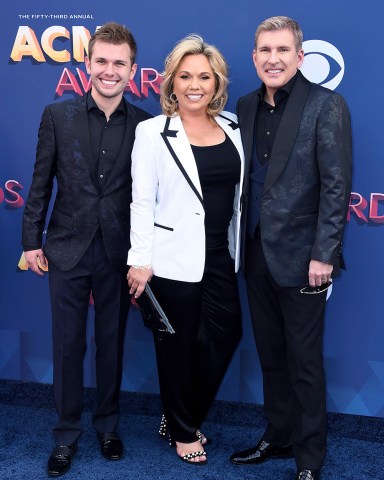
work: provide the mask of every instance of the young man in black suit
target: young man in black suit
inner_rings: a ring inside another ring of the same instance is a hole
[[[231,455],[231,461],[236,464],[257,464],[271,458],[294,456],[297,464],[296,480],[318,480],[326,451],[326,401],[322,351],[325,302],[329,283],[343,265],[341,253],[342,241],[350,195],[352,166],[350,117],[346,103],[341,96],[306,80],[298,69],[303,64],[302,31],[295,21],[286,17],[273,17],[264,21],[256,31],[253,59],[257,73],[263,83],[259,89],[239,99],[238,114],[246,160],[245,172],[243,221],[244,267],[252,322],[263,375],[265,413],[268,424],[265,432],[256,447]]]
[[[86,66],[92,81],[92,89],[84,97],[50,105],[45,108],[41,121],[33,179],[23,217],[23,246],[28,267],[39,275],[44,274],[38,265],[46,266],[49,261],[49,279],[52,314],[54,372],[53,377],[55,404],[59,419],[54,429],[55,447],[48,460],[48,475],[60,476],[69,470],[81,431],[81,422],[83,387],[83,360],[86,349],[86,327],[89,299],[92,290],[95,312],[96,370],[98,403],[93,420],[103,456],[110,460],[119,460],[123,454],[123,444],[116,431],[119,418],[119,394],[122,372],[122,357],[125,328],[130,298],[126,281],[127,265],[127,253],[130,246],[131,155],[137,123],[150,117],[146,112],[128,103],[123,96],[128,81],[134,77],[136,70],[135,58],[137,47],[133,36],[124,26],[111,22],[102,26],[90,39]],[[57,190],[44,247],[42,239],[48,206],[51,198],[54,178],[57,182]]]

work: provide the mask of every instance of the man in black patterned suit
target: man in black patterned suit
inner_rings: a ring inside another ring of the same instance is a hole
[[[240,99],[238,103],[238,115],[245,155],[245,172],[243,222],[244,268],[252,322],[263,375],[265,415],[268,423],[265,433],[255,447],[232,455],[231,461],[236,464],[257,464],[272,458],[294,456],[297,464],[296,480],[312,480],[320,478],[320,471],[326,452],[326,401],[322,354],[324,317],[327,288],[332,277],[337,276],[342,265],[341,247],[351,188],[351,131],[348,107],[340,95],[307,81],[298,69],[304,60],[302,31],[295,21],[286,17],[273,17],[264,21],[256,30],[253,60],[258,74],[263,83],[259,89]]]
[[[69,470],[81,431],[81,419],[83,396],[83,360],[86,349],[86,324],[89,300],[92,290],[95,311],[96,371],[98,404],[92,418],[103,456],[110,460],[119,460],[123,454],[123,444],[116,431],[119,418],[119,394],[122,372],[122,355],[126,320],[130,299],[126,280],[127,266],[127,253],[130,246],[131,153],[137,124],[151,115],[128,103],[122,96],[128,81],[134,77],[137,66],[135,62],[136,44],[132,35],[124,26],[110,22],[101,27],[90,39],[86,66],[92,81],[92,89],[84,97],[50,105],[45,108],[41,121],[33,179],[23,217],[23,246],[28,267],[38,274],[44,274],[38,265],[46,266],[48,258],[53,331],[54,397],[59,420],[54,429],[55,447],[48,461],[48,475],[60,476]],[[57,192],[48,227],[45,245],[41,246],[46,214],[52,193],[54,177],[57,182]]]

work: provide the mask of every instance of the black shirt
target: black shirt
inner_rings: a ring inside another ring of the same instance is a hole
[[[289,82],[275,92],[274,97],[275,106],[272,106],[264,100],[266,89],[264,83],[258,92],[260,100],[256,116],[256,121],[255,125],[256,131],[256,151],[259,162],[263,165],[269,160],[276,135],[288,98],[297,77],[297,73],[288,81]]]
[[[120,150],[125,133],[126,128],[127,114],[124,100],[123,98],[115,111],[111,115],[108,122],[104,112],[100,110],[89,92],[87,94],[87,101],[88,121],[92,155],[95,165],[100,186],[104,185],[113,167]]]

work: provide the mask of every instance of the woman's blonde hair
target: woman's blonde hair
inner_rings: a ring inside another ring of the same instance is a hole
[[[170,117],[177,113],[178,105],[177,99],[172,98],[174,76],[183,58],[189,55],[203,54],[209,62],[215,77],[215,93],[207,108],[207,113],[212,117],[220,113],[223,109],[227,101],[228,71],[228,66],[223,56],[215,46],[205,43],[202,37],[196,34],[191,34],[178,42],[166,58],[164,67],[163,80],[161,85],[160,102],[163,114]]]

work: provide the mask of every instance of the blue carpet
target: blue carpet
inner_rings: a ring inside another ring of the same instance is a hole
[[[157,435],[161,411],[160,399],[157,395],[122,392],[122,415],[119,431],[126,448],[125,456],[121,461],[111,462],[101,457],[95,434],[91,426],[91,410],[95,401],[94,389],[86,389],[84,401],[85,409],[83,417],[84,430],[71,470],[63,479],[110,480],[124,479],[147,480],[246,480],[250,479],[271,480],[292,480],[295,476],[295,465],[293,460],[273,460],[258,466],[234,466],[227,460],[232,452],[256,443],[265,428],[261,407],[256,405],[216,401],[203,430],[213,441],[208,447],[208,464],[204,466],[186,465],[178,459],[174,450]],[[56,419],[52,398],[52,385],[47,385],[0,380],[0,480],[39,480],[48,478],[45,472],[46,462],[52,447],[51,429]],[[321,480],[384,480],[384,419],[346,415],[329,414],[328,452]]]

